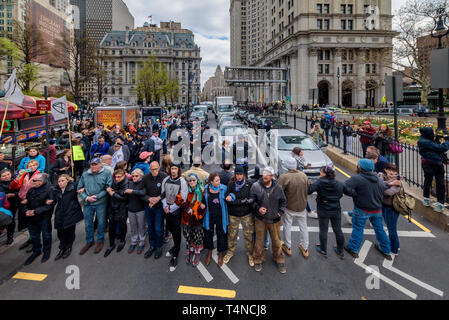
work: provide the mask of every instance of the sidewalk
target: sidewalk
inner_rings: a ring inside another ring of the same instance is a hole
[[[403,185],[406,192],[414,198],[416,203],[415,208],[414,214],[418,214],[438,227],[444,231],[449,233],[449,210],[445,209],[441,214],[436,212],[431,208],[423,206],[423,193],[421,188],[417,188],[405,183]],[[359,159],[350,155],[344,155],[342,150],[328,145],[326,152],[330,159],[335,163],[348,170],[352,172],[356,172]],[[436,202],[436,199],[434,199],[430,202]]]

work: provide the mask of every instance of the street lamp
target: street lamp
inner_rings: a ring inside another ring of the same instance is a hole
[[[442,49],[442,38],[447,36],[449,33],[449,28],[445,21],[448,19],[448,15],[445,11],[445,8],[440,8],[437,10],[437,14],[434,18],[435,24],[435,28],[431,32],[431,38],[438,38],[438,49]],[[439,90],[439,102],[438,125],[438,130],[442,130],[446,133],[446,117],[444,111],[443,90],[441,87]]]
[[[339,109],[340,107],[340,69],[338,66],[337,71],[338,87],[338,101],[337,103]]]

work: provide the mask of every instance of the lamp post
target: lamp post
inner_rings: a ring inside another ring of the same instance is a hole
[[[340,69],[338,66],[337,70],[337,74],[338,86],[338,98],[337,105],[339,109],[340,107]]]
[[[434,18],[435,24],[435,28],[431,32],[431,38],[438,38],[438,49],[443,49],[442,42],[442,38],[447,36],[449,33],[449,28],[446,22],[449,17],[447,13],[445,12],[445,8],[441,8],[437,10],[437,14]],[[446,132],[446,117],[444,111],[444,107],[443,90],[441,87],[439,90],[439,102],[438,125],[438,130],[442,130],[442,131]]]

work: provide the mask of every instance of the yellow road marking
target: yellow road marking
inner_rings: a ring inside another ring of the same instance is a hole
[[[421,224],[417,221],[413,219],[410,219],[411,222],[424,231],[428,233],[431,233],[431,230],[430,230]],[[338,171],[348,178],[350,178],[352,177],[345,172],[339,168],[335,166],[336,170]],[[406,216],[404,217],[408,219],[408,216]]]
[[[340,172],[342,174],[348,178],[351,178],[351,176],[347,174],[347,173],[335,166],[336,170]]]
[[[13,279],[29,280],[34,281],[42,281],[47,278],[47,275],[45,274],[26,273],[22,272],[18,272],[14,277],[13,275]]]
[[[232,290],[215,289],[207,288],[195,287],[183,286],[179,286],[178,291],[178,293],[183,294],[201,295],[206,296],[210,296],[226,298],[235,298],[236,294],[236,291]]]
[[[409,220],[417,226],[424,231],[428,233],[431,233],[431,230],[430,230],[412,218]],[[406,216],[404,217],[407,219],[410,217]]]

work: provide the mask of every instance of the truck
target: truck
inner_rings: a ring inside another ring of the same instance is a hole
[[[101,122],[107,130],[112,130],[115,125],[119,125],[123,129],[129,122],[136,124],[140,119],[140,108],[137,106],[129,106],[125,107],[119,106],[110,106],[106,107],[99,107],[95,108],[95,124],[97,125]]]
[[[223,113],[230,113],[234,114],[235,110],[233,98],[232,96],[224,96],[220,97],[216,97],[215,100],[215,108],[214,110],[215,116],[217,119],[219,115]]]

